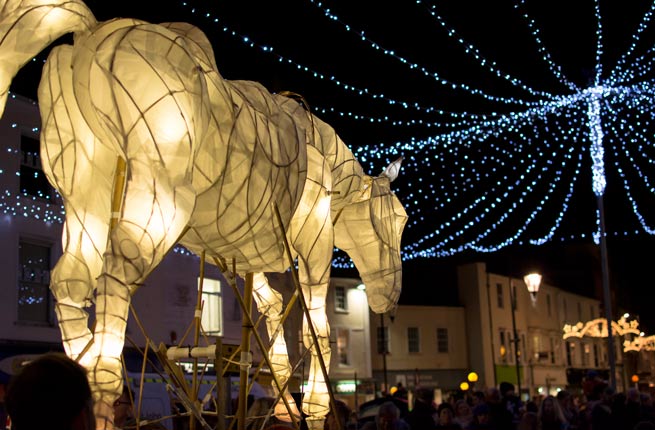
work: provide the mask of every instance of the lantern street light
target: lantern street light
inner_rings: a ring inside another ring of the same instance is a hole
[[[516,289],[512,282],[512,278],[510,278],[510,288],[511,310],[512,321],[515,362],[517,381],[517,393],[519,400],[521,397],[521,386],[520,363],[520,353],[519,351],[520,341],[517,330],[515,316],[517,302]],[[532,304],[536,305],[536,298],[540,285],[542,277],[539,273],[530,273],[523,278],[527,288],[531,296]]]

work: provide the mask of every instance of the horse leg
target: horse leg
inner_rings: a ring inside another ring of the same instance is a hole
[[[110,234],[110,238],[97,288],[97,322],[94,334],[96,353],[95,361],[89,377],[98,393],[94,393],[97,429],[113,429],[113,402],[119,397],[122,384],[122,372],[120,358],[123,347],[132,288],[144,281],[148,274],[158,265],[165,255],[175,244],[187,225],[195,203],[195,194],[182,179],[177,185],[169,177],[172,167],[168,168],[140,152],[134,159],[128,160],[129,179],[126,184],[121,216]]]
[[[271,364],[271,372],[274,376],[281,387],[286,385],[291,375],[291,367],[281,319],[283,311],[283,302],[282,295],[271,288],[266,277],[263,273],[254,273],[253,296],[259,312],[266,317],[267,330],[271,345],[268,354],[269,360]],[[286,421],[291,421],[284,403],[281,396],[275,407],[275,415],[279,418]],[[287,389],[285,389],[283,394],[291,408],[291,412],[298,417],[301,417],[295,406],[295,402]],[[277,385],[274,380],[272,384],[275,394],[280,395]]]
[[[53,48],[45,66],[39,90],[40,109],[42,120],[41,158],[45,174],[64,199],[66,218],[62,237],[63,253],[52,272],[50,288],[56,300],[55,308],[65,350],[68,356],[85,364],[89,355],[79,356],[91,341],[92,334],[88,326],[88,314],[85,309],[91,302],[96,280],[102,269],[102,253],[106,246],[110,213],[111,190],[114,167],[111,163],[97,163],[96,158],[102,159],[114,152],[97,141],[84,121],[75,101],[72,88],[71,57],[72,47],[64,45]],[[93,192],[88,191],[92,185]]]
[[[324,419],[329,410],[329,393],[319,359],[319,353],[327,369],[329,368],[331,354],[330,341],[330,331],[325,308],[333,250],[333,233],[330,212],[330,196],[327,190],[331,189],[331,175],[325,161],[314,148],[308,146],[308,176],[303,193],[303,203],[300,210],[305,212],[295,213],[288,233],[293,247],[298,252],[299,279],[309,316],[305,313],[303,317],[303,341],[306,348],[310,349],[311,355],[308,385],[308,389],[303,398],[303,410],[307,416],[307,423],[310,430],[323,429]],[[318,344],[315,346],[309,324],[313,324]]]

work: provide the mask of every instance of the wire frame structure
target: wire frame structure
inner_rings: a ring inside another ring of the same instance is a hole
[[[53,47],[46,62],[37,93],[42,120],[41,153],[45,175],[64,200],[66,216],[63,240],[64,253],[52,272],[51,283],[65,351],[89,370],[98,429],[113,429],[113,405],[123,386],[121,357],[131,296],[176,243],[218,264],[233,262],[233,273],[246,278],[245,305],[253,298],[270,318],[269,331],[275,343],[269,358],[282,381],[275,384],[286,409],[293,412],[283,388],[289,366],[278,325],[279,299],[260,273],[285,271],[297,261],[297,276],[304,309],[303,340],[311,355],[308,386],[301,405],[310,429],[321,429],[330,404],[326,364],[330,362],[329,327],[324,309],[334,245],[346,251],[353,260],[365,285],[371,309],[381,314],[395,307],[401,290],[400,239],[408,216],[389,184],[399,173],[401,158],[376,177],[368,176],[334,129],[309,112],[307,104],[284,94],[271,94],[257,82],[224,80],[217,69],[210,43],[199,29],[187,23],[153,24],[133,19],[116,19],[99,23],[81,0],[3,0],[0,13],[0,101],[6,100],[8,88],[18,69],[61,35],[74,32],[74,44]],[[86,308],[95,301],[97,319],[91,324]],[[250,333],[243,332],[242,343],[248,343]],[[239,362],[248,363],[245,351]]]

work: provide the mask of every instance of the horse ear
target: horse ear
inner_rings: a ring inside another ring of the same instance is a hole
[[[403,155],[389,165],[382,173],[382,176],[385,176],[389,178],[390,182],[392,182],[396,179],[398,175],[400,170],[401,164],[404,158]]]

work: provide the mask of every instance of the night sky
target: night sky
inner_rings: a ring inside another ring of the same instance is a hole
[[[538,100],[481,67],[479,61],[464,53],[463,48],[427,11],[431,3],[369,1],[320,3],[306,0],[236,2],[95,0],[86,2],[99,20],[130,16],[152,22],[183,21],[195,23],[212,41],[219,70],[225,79],[258,80],[273,92],[287,90],[302,94],[311,106],[378,117],[388,116],[399,121],[434,120],[428,115],[344,90],[328,79],[333,76],[354,87],[364,88],[392,99],[434,107],[466,116],[512,112],[518,108],[445,86],[408,68],[403,62],[376,51],[342,26],[346,23],[394,54],[440,74],[443,79],[505,97]],[[506,74],[514,76],[531,88],[562,93],[562,86],[547,67],[521,14],[526,10],[532,17],[551,56],[571,82],[585,89],[593,81],[596,50],[594,2],[562,0],[531,2],[519,9],[509,0],[487,2],[452,0],[438,3],[441,16],[459,35]],[[425,294],[434,304],[456,304],[454,268],[460,262],[487,261],[490,270],[517,277],[533,267],[542,271],[548,283],[601,299],[599,250],[587,235],[594,230],[596,203],[592,193],[588,159],[580,174],[580,185],[558,234],[546,245],[508,244],[497,252],[464,251],[451,256],[408,259],[405,263],[403,303],[426,303]],[[412,197],[417,186],[423,187],[437,176],[442,187],[450,179],[464,182],[495,147],[482,141],[469,151],[458,151],[440,164],[422,164],[423,153],[407,148],[361,161],[366,171],[377,175],[396,155],[415,156],[413,167],[404,169],[393,186],[402,202],[425,217],[407,229],[402,243],[411,245],[466,206],[429,207],[431,196],[421,200]],[[649,274],[654,240],[644,233],[625,237],[613,236],[608,239],[611,286],[620,309],[640,314],[643,328],[655,331],[655,316],[651,316]],[[397,142],[425,139],[447,129],[422,126],[401,126],[352,120],[334,112],[317,115],[332,125],[350,148],[392,147]],[[609,68],[630,45],[632,34],[651,4],[645,1],[622,2],[600,1],[603,29],[603,62]],[[614,177],[609,175],[606,200],[608,232],[636,231],[637,224]],[[36,80],[47,51],[21,71],[11,90],[36,99]],[[491,233],[489,240],[499,240],[515,231],[520,215]],[[327,77],[320,80],[275,56],[291,59]],[[338,16],[341,22],[325,17],[326,8]],[[655,38],[649,27],[642,37],[652,42]],[[536,235],[543,234],[536,219],[531,231]],[[260,46],[273,46],[275,55],[263,51]],[[242,40],[245,35],[257,46],[251,48]],[[471,157],[472,165],[464,164],[460,157]],[[335,274],[352,274],[349,270],[335,269]],[[464,167],[471,170],[451,176]],[[544,189],[553,179],[541,181]],[[655,205],[650,199],[643,210]],[[464,138],[457,145],[467,146]],[[547,168],[547,161],[536,170]],[[556,212],[561,205],[548,209]]]

